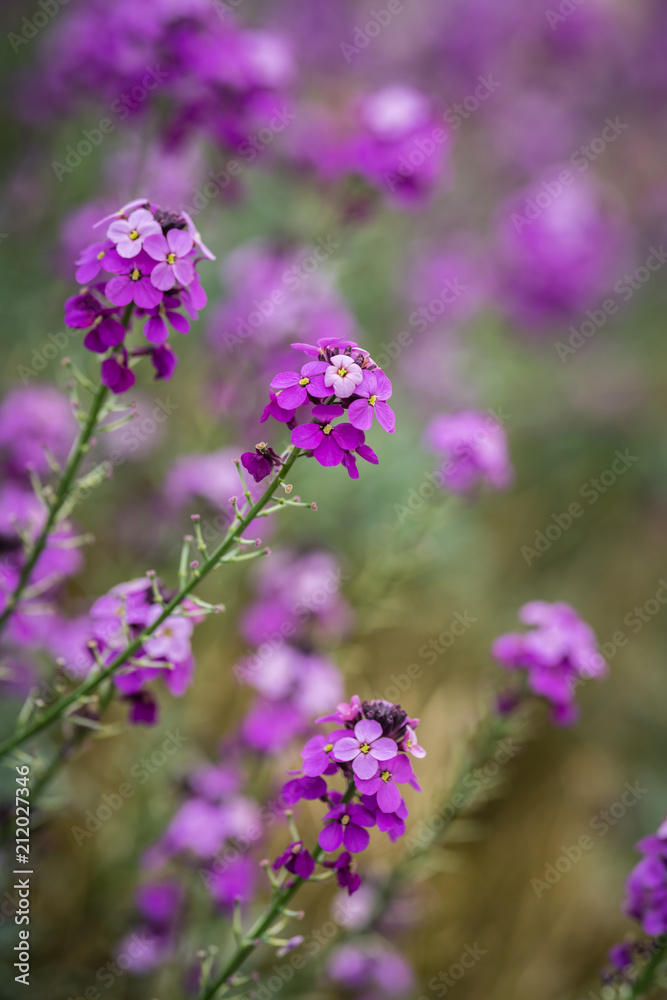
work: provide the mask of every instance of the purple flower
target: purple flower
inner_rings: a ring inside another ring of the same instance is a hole
[[[130,259],[134,258],[140,253],[145,239],[154,234],[162,234],[161,226],[150,211],[145,208],[137,208],[129,214],[128,218],[120,218],[115,220],[109,225],[106,235],[116,246],[118,254],[123,258]]]
[[[88,292],[67,299],[65,303],[64,316],[65,325],[74,329],[86,329],[92,325],[98,317],[104,314],[104,308],[95,296]]]
[[[94,229],[98,228],[112,220],[124,219],[134,210],[140,207],[145,207],[148,203],[148,199],[144,198],[138,198],[127,203],[116,211],[104,217],[92,225]]]
[[[191,236],[182,230],[172,228],[164,236],[161,231],[157,234],[149,235],[144,242],[144,249],[149,256],[158,262],[151,273],[151,282],[157,288],[163,291],[168,291],[177,283],[183,286],[187,286],[193,281],[195,274],[193,263],[188,257],[193,247],[193,240]]]
[[[161,345],[168,339],[169,331],[166,321],[179,333],[184,335],[189,332],[190,326],[188,319],[176,310],[181,304],[179,297],[175,295],[164,296],[159,306],[150,311],[149,317],[144,326],[144,335],[149,342],[156,345]]]
[[[103,361],[101,367],[101,382],[117,394],[122,394],[131,388],[135,382],[135,375],[129,367],[127,353],[125,352],[121,355],[115,355]]]
[[[645,932],[653,937],[667,933],[667,821],[662,824],[655,835],[644,838],[638,842],[637,848],[644,856],[631,872],[626,884],[626,897],[623,909],[628,916],[640,922]]]
[[[419,744],[413,727],[417,725],[419,720],[411,720],[412,725],[406,726],[406,736],[400,745],[400,749],[405,751],[417,758],[422,758],[426,756],[426,751]]]
[[[255,446],[255,452],[246,452],[242,454],[241,459],[242,465],[250,474],[256,482],[260,482],[269,475],[274,467],[280,467],[282,463],[280,458],[269,446],[262,442]]]
[[[363,381],[355,390],[357,396],[362,397],[353,401],[350,405],[348,411],[348,416],[352,425],[362,430],[368,430],[372,425],[374,413],[381,427],[389,433],[393,433],[395,429],[395,416],[391,408],[386,401],[392,394],[392,387],[390,381],[385,374],[379,370],[363,372]]]
[[[303,844],[300,840],[290,844],[286,850],[273,862],[273,869],[277,871],[283,866],[288,871],[303,879],[307,879],[312,875],[315,868],[315,863],[309,852],[303,848]]]
[[[328,736],[318,735],[308,740],[301,752],[304,774],[312,776],[335,773],[337,769],[335,764],[332,760],[332,754],[337,740],[347,736],[347,730],[339,730],[331,732]]]
[[[96,242],[90,245],[83,250],[76,262],[77,269],[75,275],[77,282],[82,285],[87,285],[94,279],[103,267],[103,261],[114,244],[109,240],[101,242]]]
[[[497,490],[505,489],[512,481],[513,471],[509,457],[505,431],[499,422],[489,414],[476,411],[463,411],[455,414],[438,416],[427,427],[426,440],[430,447],[444,455],[446,460],[442,468],[442,485],[456,493],[466,493],[472,490],[479,481],[486,481]]]
[[[323,778],[318,776],[307,776],[292,779],[283,785],[282,794],[283,798],[287,805],[292,805],[303,799],[310,801],[322,798],[327,792],[327,785]]]
[[[171,615],[143,642],[143,647],[149,656],[157,659],[162,658],[176,664],[190,657],[191,650],[190,641],[194,627],[192,619],[181,615]],[[147,614],[146,625],[152,625],[162,614],[162,607],[158,604],[153,604]]]
[[[337,881],[340,888],[347,889],[350,896],[360,888],[361,884],[361,877],[351,869],[354,862],[350,853],[346,851],[340,854],[338,858],[333,861],[323,861],[324,867],[330,868],[335,872]]]
[[[127,332],[124,326],[117,320],[110,316],[107,316],[94,325],[84,339],[84,345],[87,349],[97,353],[106,353],[110,348],[118,346],[123,343],[125,336]]]
[[[386,761],[372,778],[366,779],[356,778],[356,785],[363,794],[375,794],[379,809],[385,813],[395,813],[400,807],[403,799],[396,784],[403,784],[411,781],[414,776],[409,760],[405,755],[400,754],[392,759]]]
[[[354,726],[354,737],[344,737],[337,741],[333,753],[333,759],[342,762],[352,762],[353,771],[358,778],[365,779],[370,779],[377,773],[379,768],[378,761],[384,761],[389,760],[396,756],[398,749],[396,742],[392,739],[383,736],[383,729],[378,721],[367,719],[362,719]]]
[[[556,724],[567,725],[576,719],[575,688],[584,679],[604,676],[607,668],[604,658],[598,651],[594,633],[570,605],[560,602],[552,604],[540,601],[532,601],[522,607],[518,616],[522,622],[534,628],[527,633],[510,633],[498,637],[492,645],[492,654],[508,670],[525,670],[529,687],[534,694],[545,698],[552,705],[552,717]]]
[[[303,365],[300,373],[292,371],[283,372],[275,376],[271,383],[271,388],[278,390],[277,401],[280,407],[287,410],[292,410],[308,401],[309,394],[318,398],[324,398],[333,394],[325,385],[324,373],[328,370],[327,363],[320,361],[313,361]]]
[[[156,379],[170,379],[178,363],[178,359],[167,343],[155,348],[151,353],[151,360],[156,373]]]
[[[270,401],[265,408],[259,422],[265,422],[269,416],[273,416],[277,421],[285,423],[289,423],[294,419],[295,413],[295,409],[285,409],[279,403],[277,394],[271,391],[270,394]]]
[[[144,252],[138,252],[134,259],[126,262],[121,272],[113,276],[107,283],[105,287],[105,294],[112,303],[119,306],[125,306],[132,302],[141,308],[152,309],[159,305],[163,297],[163,293],[151,283],[151,275],[155,265],[154,261]]]
[[[327,852],[336,851],[343,843],[347,850],[353,853],[364,851],[368,845],[370,838],[366,828],[375,826],[375,819],[372,814],[361,806],[353,803],[344,804],[340,802],[325,814],[324,819],[330,821],[319,834],[318,841],[321,848]]]
[[[361,383],[363,379],[363,373],[359,365],[352,361],[350,355],[341,355],[332,356],[329,365],[325,368],[324,377],[324,385],[332,390],[335,395],[342,399],[348,398],[355,393],[356,389]]]
[[[322,417],[321,421],[298,426],[292,430],[291,441],[295,446],[312,451],[316,460],[325,467],[335,467],[343,462],[346,451],[352,451],[364,443],[364,434],[347,422],[334,426],[331,421],[342,414],[342,408],[334,406],[317,406],[313,413]],[[324,410],[329,411],[325,417]]]

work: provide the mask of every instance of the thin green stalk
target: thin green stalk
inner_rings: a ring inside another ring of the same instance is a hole
[[[101,383],[95,395],[86,421],[72,449],[65,469],[58,485],[56,494],[49,507],[49,512],[43,528],[30,550],[25,561],[17,584],[14,590],[9,596],[5,608],[0,616],[0,631],[16,607],[26,588],[33,570],[47,543],[49,536],[68,497],[70,489],[83,459],[89,449],[89,442],[95,431],[99,415],[108,394],[108,388]]]
[[[47,727],[63,715],[66,710],[79,699],[91,693],[106,679],[112,676],[141,646],[147,637],[156,631],[159,627],[185,599],[200,581],[206,577],[219,563],[271,499],[278,483],[282,481],[301,454],[300,449],[295,448],[286,460],[279,475],[269,485],[262,495],[239,522],[229,530],[225,538],[209,557],[198,567],[196,573],[165,606],[161,614],[152,625],[148,626],[130,643],[104,669],[92,674],[79,686],[53,703],[42,715],[16,730],[14,734],[0,744],[0,757],[4,756]]]
[[[204,987],[198,1000],[213,1000],[217,992],[239,969],[256,948],[265,934],[284,910],[306,880],[297,875],[290,886],[277,894],[272,904],[265,914],[254,923],[237,947],[234,953],[213,982]],[[341,802],[348,803],[351,799],[355,790],[355,785],[351,782]],[[311,853],[313,859],[316,863],[324,852],[318,844]]]
[[[70,453],[65,469],[59,482],[54,499],[50,504],[47,519],[43,528],[30,550],[23,565],[16,588],[8,597],[6,606],[0,616],[0,632],[17,606],[29,582],[32,572],[48,541],[49,534],[57,521],[59,515],[69,496],[70,490],[82,462],[90,447],[90,441],[96,429],[100,413],[106,401],[109,391],[101,382],[95,394],[85,423]],[[126,330],[130,328],[134,304],[130,303],[126,307],[121,321]]]

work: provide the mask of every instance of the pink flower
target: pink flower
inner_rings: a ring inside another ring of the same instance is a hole
[[[145,239],[144,248],[148,255],[158,262],[151,274],[151,281],[153,285],[163,291],[169,291],[177,282],[186,287],[193,281],[195,273],[193,263],[187,257],[193,246],[193,239],[188,233],[175,228],[169,230],[165,237],[162,233],[150,235]]]
[[[128,218],[119,218],[112,222],[107,230],[107,236],[116,246],[118,254],[123,258],[131,259],[137,256],[141,250],[145,239],[150,235],[157,234],[162,235],[162,228],[149,210],[145,208],[139,208],[131,212]]]
[[[194,628],[192,619],[184,616],[169,616],[143,643],[143,647],[151,658],[163,658],[173,663],[177,663],[187,659],[191,653],[190,640]],[[153,604],[147,616],[146,624],[150,625],[159,618],[163,610],[159,604]]]
[[[278,390],[277,402],[280,407],[292,410],[306,402],[309,394],[318,398],[324,398],[332,394],[325,386],[323,375],[328,369],[326,362],[314,361],[303,365],[300,373],[293,371],[282,372],[275,376],[270,384],[273,389]]]
[[[374,412],[380,425],[387,433],[393,433],[395,429],[395,415],[386,400],[391,397],[392,391],[391,382],[382,371],[363,371],[363,381],[356,390],[356,394],[362,398],[354,400],[350,405],[348,411],[349,420],[352,425],[364,431],[372,426]]]
[[[123,218],[127,218],[128,214],[137,208],[146,206],[148,203],[148,198],[138,198],[127,203],[118,210],[104,217],[93,225],[94,229],[98,228],[111,220],[117,220]]]
[[[361,779],[369,779],[375,776],[379,769],[378,760],[391,760],[398,754],[398,748],[395,741],[382,735],[382,726],[376,720],[362,719],[354,726],[354,737],[345,737],[337,741],[332,755],[334,759],[343,762],[352,762],[352,767],[356,775]]]
[[[342,399],[347,398],[355,392],[357,386],[361,384],[363,377],[362,369],[347,355],[335,355],[326,369],[324,376],[324,385],[332,389],[338,397]]]

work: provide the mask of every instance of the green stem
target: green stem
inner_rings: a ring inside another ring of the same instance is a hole
[[[55,497],[50,505],[46,523],[27,556],[16,587],[9,596],[5,607],[0,616],[0,632],[17,606],[27,586],[33,570],[48,541],[49,534],[54,526],[63,507],[69,496],[69,492],[81,464],[90,447],[90,441],[96,429],[99,416],[109,392],[108,388],[100,382],[95,394],[85,423],[71,451],[64,471],[58,485]],[[130,328],[134,303],[126,305],[121,321],[126,330]]]
[[[211,1000],[217,992],[239,969],[256,948],[263,936],[269,929],[295,895],[306,880],[297,875],[290,886],[277,894],[272,904],[265,914],[254,923],[238,946],[236,950],[215,980],[204,988],[200,995],[199,1000]],[[352,798],[355,791],[355,785],[351,782],[341,802],[347,804]],[[316,863],[324,852],[319,844],[310,853]]]
[[[214,569],[273,496],[277,484],[283,480],[302,452],[296,447],[283,464],[280,474],[269,485],[266,490],[235,527],[230,528],[224,540],[197,570],[192,579],[184,584],[173,598],[165,605],[161,614],[152,625],[147,627],[113,659],[109,665],[97,673],[91,674],[88,679],[68,694],[60,698],[38,718],[20,728],[10,737],[0,744],[0,757],[4,756],[47,727],[56,720],[75,702],[91,693],[106,679],[112,676],[141,646],[147,637],[154,633],[159,627],[185,599],[200,581]]]
[[[28,584],[32,572],[48,541],[49,536],[68,497],[70,489],[84,457],[89,449],[89,442],[95,431],[100,412],[108,394],[108,388],[101,383],[95,395],[86,421],[71,452],[65,469],[59,483],[55,497],[49,507],[49,511],[45,525],[31,548],[22,568],[18,583],[7,601],[6,607],[0,616],[0,631],[16,607]]]
[[[667,935],[654,953],[643,970],[639,977],[632,986],[632,990],[629,996],[629,1000],[640,997],[646,993],[650,988],[653,982],[654,976],[660,964],[665,958],[667,954]]]

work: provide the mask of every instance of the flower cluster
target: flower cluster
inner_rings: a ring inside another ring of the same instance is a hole
[[[549,603],[541,601],[532,601],[523,606],[519,613],[520,621],[534,628],[526,633],[508,633],[497,638],[492,647],[493,656],[508,670],[524,670],[528,687],[533,694],[544,698],[551,705],[553,722],[560,725],[568,725],[576,721],[575,688],[585,680],[604,676],[607,669],[605,658],[598,652],[595,634],[571,606],[563,602]]]
[[[240,681],[252,686],[259,694],[251,704],[241,724],[242,741],[256,752],[272,754],[285,749],[291,740],[309,730],[312,719],[343,695],[343,682],[337,666],[322,650],[325,643],[343,638],[349,624],[350,610],[340,593],[341,569],[333,556],[323,551],[294,552],[283,550],[257,565],[255,577],[256,596],[243,613],[240,624],[242,636],[256,649],[235,666],[234,671]]]
[[[487,482],[497,490],[505,489],[512,481],[513,471],[509,457],[506,434],[500,423],[491,414],[475,411],[464,411],[449,415],[439,415],[431,421],[426,430],[426,441],[429,446],[445,458],[440,473],[439,485],[456,493],[468,493],[475,489],[480,482]]]
[[[89,330],[83,342],[88,350],[105,356],[101,366],[101,381],[115,393],[126,392],[134,383],[135,377],[130,367],[130,356],[150,355],[157,378],[170,378],[177,363],[177,357],[167,342],[170,327],[182,334],[189,333],[189,319],[196,320],[207,300],[194,265],[202,258],[215,259],[203,242],[189,214],[164,211],[139,197],[96,224],[104,229],[105,238],[86,246],[77,261],[76,279],[84,288],[65,303],[65,324],[71,328]],[[143,333],[148,345],[128,349],[125,343],[129,325],[123,320],[123,311],[130,306],[144,320]]]
[[[317,735],[308,740],[302,751],[302,770],[283,787],[283,797],[289,805],[303,799],[323,801],[328,807],[318,839],[319,852],[332,853],[342,847],[345,851],[334,861],[324,862],[324,866],[334,871],[339,885],[352,894],[361,884],[352,867],[352,855],[364,851],[370,842],[369,828],[376,827],[394,841],[405,832],[405,822],[408,812],[399,787],[407,784],[420,791],[409,757],[423,757],[426,753],[416,740],[415,730],[420,720],[409,718],[401,706],[382,700],[362,701],[354,695],[350,703],[339,703],[336,711],[316,721],[336,723],[337,728],[326,735]],[[302,841],[295,841],[273,862],[275,871],[283,867],[302,878],[309,878],[315,869],[315,859],[303,846]],[[347,780],[346,794],[328,787],[326,779],[340,773]]]
[[[114,673],[114,684],[130,704],[130,722],[151,725],[157,721],[157,705],[146,685],[161,676],[169,691],[176,696],[182,695],[190,684],[195,667],[190,642],[194,626],[203,620],[203,614],[192,600],[186,599],[174,613],[170,615],[146,638],[124,667]],[[81,675],[81,655],[85,657],[88,670],[92,669],[96,661],[102,667],[106,666],[147,628],[154,625],[161,616],[165,605],[172,595],[154,576],[148,576],[115,586],[92,605],[88,617],[77,628],[78,642],[72,645],[70,657],[63,656],[65,668],[77,677]]]
[[[365,443],[365,431],[371,428],[375,416],[382,429],[393,434],[395,427],[395,416],[387,401],[392,395],[391,382],[366,351],[353,341],[322,338],[314,345],[299,343],[291,344],[292,348],[314,359],[303,364],[299,371],[284,371],[276,375],[271,382],[270,401],[263,413],[262,422],[271,416],[291,427],[291,444],[305,450],[324,466],[331,467],[343,464],[352,478],[358,479],[356,455],[373,464],[378,464],[377,454]],[[339,421],[347,413],[348,421]],[[309,423],[301,422],[312,417]]]

